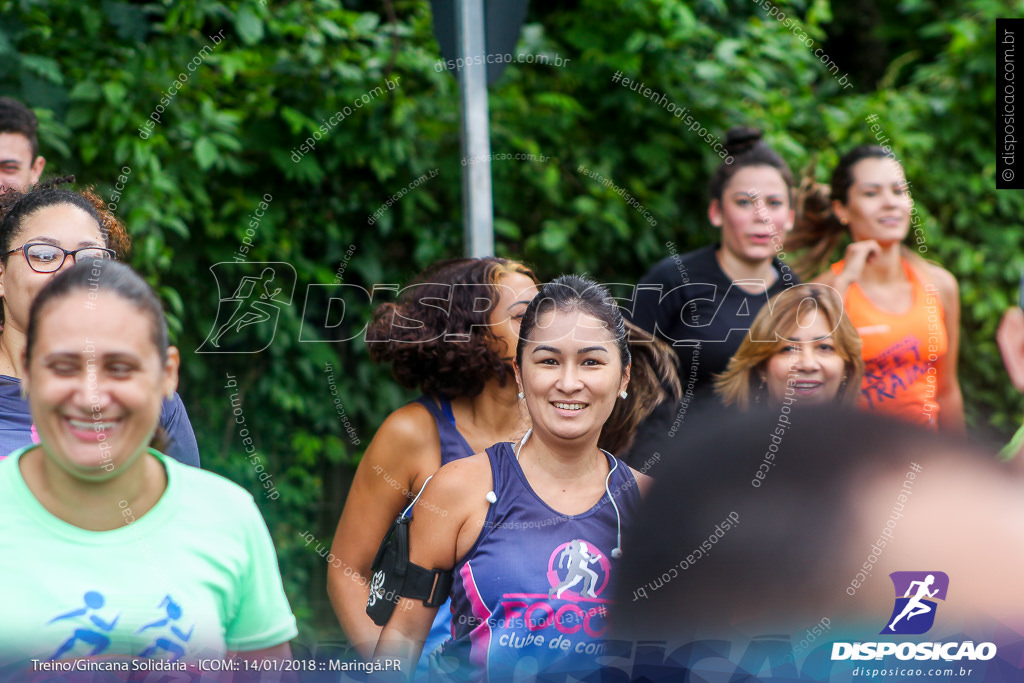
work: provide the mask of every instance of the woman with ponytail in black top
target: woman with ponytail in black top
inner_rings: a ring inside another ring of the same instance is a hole
[[[784,260],[783,241],[794,222],[793,176],[786,162],[763,141],[760,130],[738,126],[727,133],[725,144],[730,156],[715,171],[709,185],[708,221],[720,232],[719,242],[682,255],[671,255],[654,266],[639,282],[631,320],[638,326],[673,345],[680,362],[680,378],[685,394],[678,404],[662,404],[642,426],[631,454],[643,461],[645,445],[666,435],[673,436],[686,422],[686,415],[701,407],[719,405],[713,393],[713,376],[724,371],[759,311],[771,297],[800,282]]]

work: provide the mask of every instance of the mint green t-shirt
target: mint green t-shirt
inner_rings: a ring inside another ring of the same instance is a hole
[[[192,662],[200,658],[222,658],[225,652],[256,650],[290,641],[298,632],[285,594],[271,537],[252,496],[241,487],[213,473],[189,467],[151,450],[167,470],[167,488],[154,507],[137,520],[126,501],[118,504],[126,525],[110,531],[88,531],[67,523],[50,514],[29,491],[18,466],[22,455],[35,446],[28,446],[0,462],[0,573],[5,585],[0,606],[0,672],[37,660],[124,656]]]

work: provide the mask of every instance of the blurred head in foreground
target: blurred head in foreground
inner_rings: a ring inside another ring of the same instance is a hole
[[[936,611],[936,633],[955,633],[971,617],[987,615],[1005,623],[1022,623],[1024,556],[1024,498],[1021,480],[987,454],[958,441],[886,419],[831,405],[789,410],[756,410],[739,417],[724,414],[685,448],[685,457],[668,460],[625,540],[623,566],[613,626],[617,638],[686,640],[714,636],[738,637],[797,632],[828,617],[832,624],[867,626],[860,639],[875,640],[894,608],[894,587],[888,575],[896,571],[944,571],[950,578],[949,599]]]

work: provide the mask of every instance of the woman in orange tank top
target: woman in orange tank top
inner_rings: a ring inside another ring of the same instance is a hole
[[[848,228],[851,240],[842,259],[814,280],[835,288],[843,298],[845,312],[861,336],[865,371],[859,404],[864,409],[888,413],[912,422],[959,434],[965,431],[962,397],[957,376],[957,358],[959,343],[959,299],[957,279],[946,270],[926,261],[902,244],[912,224],[919,225],[901,165],[884,148],[864,144],[843,156],[832,175],[831,190],[827,196],[814,188],[804,198],[794,233],[786,247],[797,249],[809,246],[808,261],[820,265],[828,258]],[[915,227],[915,235],[924,235],[920,227]]]

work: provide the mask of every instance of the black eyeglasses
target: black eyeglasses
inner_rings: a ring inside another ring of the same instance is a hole
[[[19,251],[23,252],[25,259],[32,270],[39,273],[50,273],[55,272],[63,266],[68,256],[72,257],[73,263],[77,263],[78,259],[112,259],[117,255],[112,249],[100,247],[86,247],[68,251],[56,245],[44,243],[26,243],[23,247],[17,248],[3,254],[4,258]]]

